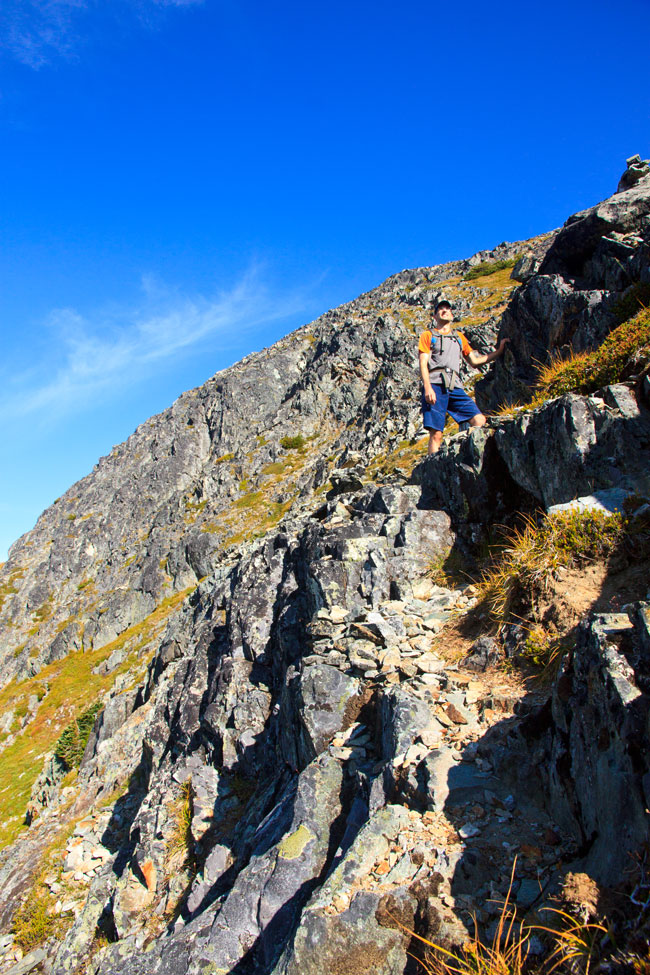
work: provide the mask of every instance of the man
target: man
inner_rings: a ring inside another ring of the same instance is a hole
[[[475,403],[462,388],[460,378],[461,356],[466,357],[470,364],[475,367],[492,361],[502,355],[509,339],[502,339],[497,349],[487,354],[482,354],[473,350],[463,335],[454,331],[453,324],[454,315],[449,301],[442,299],[435,305],[433,328],[422,333],[419,340],[419,366],[423,385],[422,398],[423,426],[429,431],[428,454],[438,452],[442,440],[447,412],[459,425],[469,423],[469,427],[482,427],[486,422],[486,418],[477,407]]]

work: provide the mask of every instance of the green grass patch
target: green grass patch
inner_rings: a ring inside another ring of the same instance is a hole
[[[301,434],[298,434],[294,436],[285,436],[281,438],[280,443],[282,447],[286,450],[302,449],[306,443],[305,437]]]
[[[8,597],[17,593],[18,589],[10,583],[8,583],[1,587],[0,588],[0,610],[2,610],[4,603]]]
[[[264,475],[275,475],[283,473],[286,469],[286,462],[281,461],[277,462],[272,462],[268,464],[263,468],[261,473]]]
[[[194,848],[194,843],[191,831],[191,825],[193,816],[191,783],[188,779],[181,787],[180,794],[177,800],[170,804],[170,816],[173,823],[173,828],[167,844],[167,860],[174,862],[176,866],[184,867],[192,863]]]
[[[264,499],[264,494],[260,491],[253,492],[250,492],[237,499],[232,506],[239,510],[244,510],[255,507],[261,503]]]
[[[448,553],[443,554],[432,560],[427,570],[426,574],[436,585],[447,588],[454,588],[458,585],[469,582],[471,578],[468,569],[467,560],[453,547]]]
[[[29,952],[44,943],[49,937],[54,936],[61,931],[63,919],[54,913],[55,898],[46,886],[36,882],[29,892],[27,898],[16,913],[13,922],[13,931],[16,942],[24,952]]]
[[[51,618],[53,611],[53,607],[52,603],[53,597],[51,594],[46,601],[36,610],[32,614],[32,618],[39,623],[47,622],[46,621]]]
[[[219,464],[234,460],[235,455],[233,452],[229,452],[219,457],[215,458],[214,463]]]
[[[513,268],[519,259],[520,254],[514,258],[494,261],[485,261],[480,263],[469,270],[464,276],[464,281],[470,281],[491,275],[495,272]]]
[[[397,447],[389,451],[383,452],[375,457],[369,464],[367,468],[367,473],[370,479],[382,478],[393,473],[398,469],[406,474],[410,475],[415,465],[426,457],[426,447],[428,443],[428,436],[414,441],[406,439],[398,443]]]
[[[23,828],[25,811],[34,782],[40,773],[46,755],[50,753],[67,726],[88,710],[88,701],[96,701],[112,686],[116,678],[136,664],[143,669],[154,650],[142,655],[141,651],[151,643],[170,615],[195,587],[191,587],[166,599],[144,620],[128,629],[115,640],[98,650],[74,653],[43,668],[38,675],[18,683],[14,679],[0,691],[0,715],[11,709],[16,714],[26,714],[28,698],[47,687],[48,691],[33,719],[0,754],[0,848],[12,842]],[[128,649],[128,657],[111,675],[94,674],[93,669],[119,648]]]

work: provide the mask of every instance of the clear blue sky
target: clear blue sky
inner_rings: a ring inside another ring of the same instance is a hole
[[[418,0],[402,5],[384,0],[283,0],[3,0],[0,15],[0,184],[2,227],[0,238],[0,415],[3,443],[0,483],[0,559],[43,509],[140,423],[216,371],[402,269],[467,256],[478,249],[552,229],[574,212],[612,193],[629,154],[650,155],[650,88],[647,74],[648,0],[593,0],[444,4]]]

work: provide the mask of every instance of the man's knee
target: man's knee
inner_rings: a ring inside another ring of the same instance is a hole
[[[469,422],[471,427],[481,427],[485,425],[487,421],[485,416],[480,413],[474,416]]]
[[[443,432],[430,430],[429,435],[428,452],[431,453],[436,452],[439,448],[443,438]]]

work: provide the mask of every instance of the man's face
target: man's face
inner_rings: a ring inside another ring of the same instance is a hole
[[[451,331],[454,317],[453,312],[450,307],[444,305],[439,307],[434,314],[434,320],[436,324],[436,329],[442,332]]]

